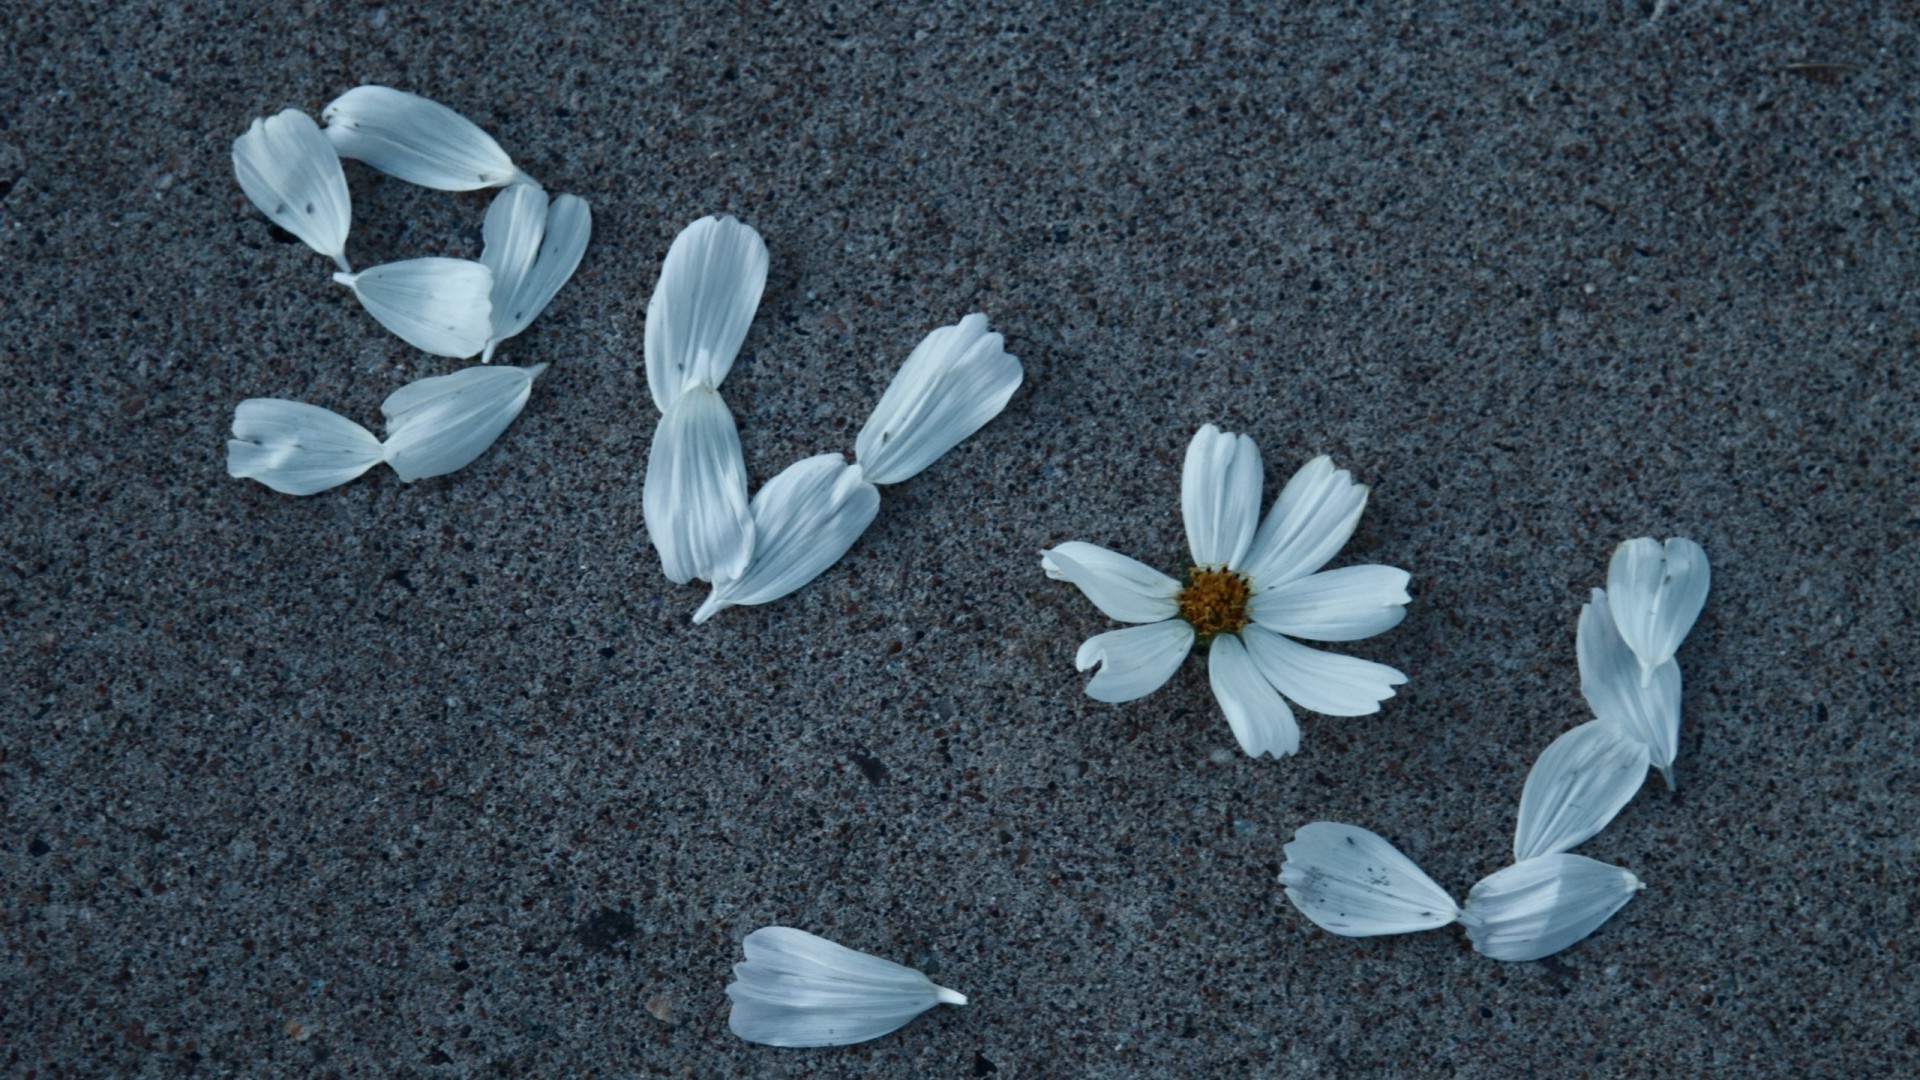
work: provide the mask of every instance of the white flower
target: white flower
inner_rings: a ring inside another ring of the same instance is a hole
[[[1288,756],[1298,750],[1299,728],[1285,699],[1330,716],[1373,714],[1407,677],[1389,666],[1308,648],[1283,635],[1322,641],[1352,641],[1376,635],[1400,623],[1409,600],[1407,571],[1369,564],[1316,573],[1353,534],[1368,493],[1323,456],[1308,463],[1288,482],[1264,523],[1258,521],[1263,471],[1259,452],[1249,438],[1223,433],[1210,424],[1199,430],[1189,447],[1182,480],[1182,506],[1193,562],[1184,584],[1125,556],[1086,543],[1067,542],[1042,554],[1047,576],[1073,582],[1109,617],[1142,625],[1098,635],[1083,643],[1075,659],[1080,670],[1101,666],[1086,690],[1096,701],[1121,702],[1139,698],[1163,685],[1195,643],[1210,644],[1208,663],[1211,686],[1242,748],[1250,755]]]
[[[1560,852],[1523,861],[1487,877],[1473,887],[1459,917],[1477,951],[1499,960],[1516,961],[1537,960],[1561,951],[1589,935],[1629,901],[1644,886],[1632,872],[1579,855]]]
[[[360,425],[319,406],[280,399],[248,399],[237,406],[227,453],[230,476],[251,478],[285,494],[310,495],[352,480],[383,460],[406,482],[453,472],[477,459],[524,408],[533,381],[547,365],[527,368],[505,366],[471,367],[450,375],[425,378],[402,387],[382,403],[389,438],[383,443]]]
[[[1613,726],[1596,719],[1562,734],[1537,759],[1526,780],[1520,803],[1514,846],[1515,862],[1569,850],[1602,831],[1637,792],[1645,780],[1648,764],[1647,746],[1637,740],[1622,737]]]
[[[416,347],[438,356],[467,359],[481,352],[491,335],[491,309],[492,273],[482,262],[447,258],[422,258],[375,266],[359,273],[334,273],[334,281],[351,288],[366,310],[386,328]]]
[[[236,177],[245,194],[265,215],[319,253],[332,257],[341,270],[351,269],[343,251],[351,221],[350,196],[338,155],[312,119],[300,110],[288,109],[272,117],[255,119],[248,130],[233,142],[232,157]]]
[[[754,547],[754,523],[748,507],[744,461],[732,416],[717,391],[739,351],[762,294],[768,268],[767,248],[757,232],[732,218],[705,217],[689,225],[673,241],[648,307],[645,335],[645,362],[650,393],[663,414],[650,451],[643,493],[643,518],[667,578],[681,585],[697,577],[714,582],[743,576]]]
[[[1315,822],[1298,829],[1292,842],[1284,846],[1285,857],[1279,877],[1291,902],[1313,922],[1332,933],[1352,937],[1409,933],[1442,927],[1455,921],[1461,910],[1442,888],[1386,840],[1364,828],[1332,822]]]
[[[1000,413],[1022,381],[1020,362],[1004,351],[1002,335],[988,332],[986,315],[976,313],[929,333],[903,365],[856,440],[858,463],[849,466],[838,454],[820,455],[795,464],[756,493],[751,506],[755,541],[749,565],[740,577],[715,579],[709,596],[692,620],[699,624],[727,606],[769,603],[804,586],[844,555],[877,515],[879,501],[878,484],[899,483],[914,476]]]
[[[1677,756],[1683,678],[1676,661],[1670,660],[1644,673],[1637,658],[1617,631],[1610,609],[1610,598],[1604,590],[1594,589],[1591,602],[1583,606],[1577,630],[1577,652],[1582,692],[1598,720],[1625,738],[1645,745],[1651,763],[1660,770],[1670,790],[1674,787],[1673,764]]]
[[[538,187],[521,184],[509,186],[494,198],[485,220],[481,261],[493,274],[490,296],[491,333],[485,345],[481,363],[490,363],[495,349],[503,341],[520,333],[540,314],[575,271],[583,255],[592,230],[589,205],[577,196],[563,194],[549,202],[546,193]]]
[[[732,1003],[728,1025],[737,1036],[750,1042],[787,1047],[839,1046],[862,1042],[889,1033],[937,1004],[966,1005],[966,995],[935,985],[919,970],[864,954],[803,931],[786,927],[767,927],[749,934],[743,944],[746,961],[734,966],[736,981],[725,990]]]
[[[379,171],[426,187],[452,191],[467,191],[516,183],[538,184],[518,168],[494,139],[456,111],[426,98],[379,85],[363,85],[344,93],[324,109],[325,132],[340,157],[360,160]]]
[[[1682,538],[1671,538],[1663,545],[1649,537],[1622,542],[1610,561],[1607,587],[1617,631],[1639,660],[1642,686],[1650,682],[1656,669],[1671,660],[1701,612],[1709,589],[1710,573],[1705,551],[1695,542]]]

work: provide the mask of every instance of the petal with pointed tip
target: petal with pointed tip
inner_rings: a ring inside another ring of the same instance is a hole
[[[769,265],[767,247],[757,231],[729,216],[697,219],[680,232],[671,245],[647,309],[644,342],[645,363],[650,393],[663,414],[690,386],[702,385],[718,389],[736,359],[763,293]]]
[[[1183,519],[1195,565],[1204,568],[1224,567],[1239,570],[1252,544],[1258,523],[1263,476],[1260,452],[1249,437],[1223,432],[1213,424],[1206,424],[1191,439],[1184,465],[1181,489]]]
[[[885,1035],[938,1004],[966,1005],[966,995],[936,985],[918,970],[865,954],[792,927],[766,927],[755,931],[742,942],[746,960],[734,966],[735,981],[726,988],[732,1003],[728,1026],[740,1038],[760,1044],[790,1047],[849,1045]]]
[[[1096,700],[1115,704],[1135,700],[1163,686],[1191,650],[1194,639],[1192,627],[1182,620],[1171,619],[1164,622],[1124,628],[1094,636],[1083,643],[1076,654],[1076,667],[1083,672],[1100,664],[1100,669],[1086,687],[1087,694]]]
[[[650,451],[643,490],[643,517],[650,537],[660,557],[667,578],[681,585],[697,577],[710,581],[738,578],[746,571],[754,546],[754,527],[747,500],[744,462],[736,426],[719,392],[700,384],[681,395],[661,417]]]
[[[844,555],[873,521],[879,507],[879,490],[865,480],[858,465],[849,465],[838,452],[809,457],[788,467],[754,494],[750,506],[754,529],[753,555],[743,576],[716,582],[706,600],[692,618],[697,625],[728,606],[763,604],[785,596],[808,584]]]
[[[332,257],[342,270],[349,268],[343,250],[351,223],[350,196],[338,155],[312,119],[300,110],[288,109],[274,116],[255,119],[247,131],[233,142],[232,157],[236,177],[245,194],[265,215],[319,253]]]
[[[1607,587],[1614,620],[1621,636],[1639,659],[1642,684],[1650,683],[1654,669],[1672,659],[1703,608],[1709,587],[1710,571],[1703,548],[1686,538],[1671,538],[1663,545],[1650,538],[1638,538],[1619,545],[1610,562]]]
[[[1647,776],[1648,758],[1645,744],[1621,737],[1610,725],[1596,719],[1562,734],[1539,756],[1527,777],[1520,802],[1514,847],[1515,862],[1570,850],[1602,831],[1637,792]]]
[[[505,366],[473,366],[448,375],[425,378],[409,383],[387,397],[381,407],[386,423],[385,460],[405,482],[451,473],[467,465],[484,453],[527,404],[534,379],[547,368],[544,364],[529,368]]]
[[[1108,617],[1124,622],[1137,623],[1157,622],[1175,617],[1179,610],[1175,598],[1182,589],[1179,582],[1136,560],[1090,543],[1071,541],[1044,552],[1042,566],[1048,577],[1073,583]]]
[[[921,472],[958,443],[979,430],[1003,410],[1024,377],[1019,361],[1004,350],[1002,334],[988,332],[987,316],[975,312],[954,325],[932,330],[907,358],[857,437],[856,456],[873,484],[898,484]]]
[[[1473,887],[1459,917],[1477,951],[1503,961],[1536,960],[1560,952],[1588,936],[1628,902],[1644,886],[1632,872],[1572,853],[1557,853],[1523,861],[1487,877]]]
[[[1590,604],[1583,606],[1577,630],[1577,652],[1582,692],[1596,716],[1624,737],[1638,741],[1647,747],[1650,763],[1660,769],[1671,789],[1681,717],[1682,677],[1677,662],[1671,660],[1657,667],[1643,684],[1638,659],[1618,633],[1611,615],[1609,594],[1595,588]]]
[[[421,96],[378,85],[362,85],[338,97],[323,110],[325,132],[340,157],[359,160],[380,171],[413,183],[440,190],[463,191],[503,186],[515,182],[534,184],[532,178],[521,172],[495,140],[475,124],[451,108]]]
[[[308,496],[352,480],[379,462],[382,456],[380,442],[366,428],[320,406],[282,399],[245,399],[236,408],[228,450],[228,472],[232,477],[253,479],[281,493]]]
[[[1368,497],[1368,487],[1354,483],[1348,471],[1335,469],[1329,457],[1323,455],[1308,462],[1291,477],[1255,536],[1242,568],[1257,589],[1268,590],[1314,573],[1343,548],[1357,526]]]
[[[1223,634],[1214,638],[1208,650],[1207,666],[1211,687],[1243,751],[1255,758],[1267,753],[1277,758],[1292,755],[1299,750],[1300,730],[1291,708],[1260,672],[1238,636]]]
[[[1315,822],[1300,828],[1287,846],[1279,879],[1292,903],[1313,922],[1332,933],[1352,937],[1409,933],[1442,927],[1458,918],[1459,908],[1435,882],[1386,840],[1365,828],[1333,822]]]
[[[352,289],[369,314],[400,338],[430,354],[453,358],[471,358],[482,350],[491,332],[489,294],[493,285],[491,271],[483,264],[465,259],[424,258],[379,265],[357,273],[336,273],[333,280]]]

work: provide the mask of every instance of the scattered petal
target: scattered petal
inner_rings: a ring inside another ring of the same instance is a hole
[[[545,191],[529,185],[512,185],[496,196],[486,217],[482,262],[492,271],[491,310],[491,333],[481,360],[487,364],[500,343],[519,334],[542,312],[579,265],[591,233],[591,217],[588,203],[574,195],[560,195],[549,204]]]
[[[1308,462],[1289,480],[1255,537],[1241,569],[1263,589],[1271,589],[1316,572],[1344,546],[1357,526],[1368,497],[1368,487],[1354,483],[1348,470],[1336,470],[1329,457],[1323,455]]]
[[[762,296],[769,265],[767,247],[757,231],[731,217],[708,217],[695,221],[680,232],[671,245],[647,309],[644,342],[645,364],[650,392],[656,405],[664,413],[686,390],[699,385],[718,389],[734,362]]]
[[[1663,546],[1651,538],[1640,538],[1621,543],[1610,560],[1608,586],[1616,629],[1638,658],[1642,685],[1649,683],[1655,669],[1672,659],[1702,611],[1709,588],[1710,571],[1704,550],[1697,543],[1683,538],[1668,539]]]
[[[1473,887],[1459,917],[1477,951],[1502,961],[1536,960],[1555,954],[1585,938],[1628,902],[1644,886],[1632,872],[1575,854],[1559,853],[1526,860],[1487,877]]]
[[[1328,716],[1362,716],[1378,712],[1380,702],[1395,695],[1394,687],[1406,682],[1408,676],[1389,666],[1357,658],[1309,648],[1256,624],[1246,627],[1239,635],[1259,671],[1276,690],[1299,706]]]
[[[534,379],[548,366],[543,364],[530,368],[504,366],[475,366],[447,375],[419,379],[395,391],[381,405],[388,435],[384,448],[385,460],[405,482],[447,474],[466,466],[484,453],[527,404]]]
[[[236,408],[228,450],[228,473],[233,477],[254,479],[277,491],[292,495],[311,495],[354,479],[382,460],[381,442],[366,428],[324,408],[283,399],[245,399]]]
[[[857,437],[856,456],[873,484],[898,484],[921,472],[950,449],[980,429],[1003,410],[1024,377],[1018,360],[1003,350],[1003,335],[988,332],[987,316],[975,312],[954,325],[933,330],[908,357]]]
[[[1416,932],[1444,926],[1456,920],[1461,910],[1439,886],[1404,855],[1378,835],[1361,827],[1331,822],[1314,822],[1299,829],[1284,850],[1286,856],[1279,877],[1291,902],[1314,923],[1336,935],[1358,937]]]
[[[1179,582],[1131,558],[1088,543],[1073,541],[1043,552],[1043,568],[1049,577],[1074,583],[1107,616],[1122,622],[1139,623],[1157,622],[1175,617],[1179,611],[1174,598],[1182,590]]]
[[[1411,577],[1405,570],[1387,566],[1363,565],[1324,571],[1290,581],[1275,588],[1256,590],[1248,609],[1254,621],[1277,632],[1311,640],[1333,642],[1360,640],[1388,630],[1402,622],[1410,596],[1406,589]]]
[[[504,186],[511,183],[535,184],[532,178],[521,172],[495,140],[455,110],[424,97],[378,85],[362,85],[338,97],[324,109],[325,132],[340,157],[359,160],[384,173],[427,187],[453,192]]]
[[[1562,734],[1537,759],[1526,781],[1519,807],[1514,850],[1516,863],[1569,850],[1602,831],[1641,787],[1647,774],[1648,756],[1644,743],[1621,737],[1614,728],[1602,721],[1591,721]]]
[[[1191,440],[1184,464],[1181,493],[1183,518],[1195,567],[1239,569],[1255,537],[1263,480],[1261,455],[1249,436],[1228,434],[1208,423]]]
[[[1097,635],[1083,643],[1076,655],[1076,667],[1082,671],[1102,665],[1085,690],[1095,700],[1112,703],[1135,700],[1164,685],[1191,650],[1194,639],[1193,629],[1182,620],[1174,619],[1163,622],[1126,628]]]
[[[1299,748],[1300,730],[1291,709],[1260,671],[1237,635],[1225,634],[1215,638],[1209,647],[1208,670],[1211,687],[1243,751],[1255,757],[1270,753],[1277,758],[1293,755]]]
[[[849,465],[839,453],[828,453],[797,462],[761,487],[750,503],[754,535],[752,557],[743,576],[715,582],[709,596],[692,618],[697,625],[728,606],[763,604],[785,596],[806,585],[841,558],[871,523],[879,508],[879,489],[864,479],[860,465]]]
[[[491,271],[481,263],[461,259],[423,258],[386,264],[356,273],[336,273],[333,280],[352,289],[367,311],[385,327],[414,346],[437,356],[468,359],[481,351],[491,334],[490,311]]]
[[[1677,756],[1683,678],[1676,662],[1670,660],[1654,669],[1644,683],[1637,658],[1616,630],[1607,592],[1595,589],[1590,603],[1583,606],[1577,633],[1577,653],[1583,693],[1597,718],[1622,736],[1646,745],[1651,763],[1660,770],[1670,790],[1674,785],[1672,766]]]
[[[728,1026],[740,1038],[765,1045],[799,1047],[850,1045],[888,1034],[937,1004],[966,1005],[966,995],[936,985],[918,970],[861,953],[797,929],[768,926],[749,934],[743,944],[746,961],[734,966],[735,981],[726,988],[732,1003]]]
[[[652,442],[643,489],[643,518],[667,577],[679,585],[698,577],[712,582],[737,578],[746,572],[754,545],[754,527],[747,500],[744,462],[735,422],[719,393],[701,384],[680,395],[665,411]]]
[[[312,119],[300,110],[288,109],[274,116],[255,119],[248,130],[233,142],[232,156],[236,177],[245,194],[266,216],[319,253],[332,257],[342,271],[351,269],[343,253],[351,221],[350,196],[338,155]]]

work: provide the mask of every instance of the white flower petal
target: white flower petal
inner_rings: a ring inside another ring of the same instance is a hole
[[[1211,687],[1243,751],[1254,757],[1269,753],[1278,758],[1295,754],[1299,748],[1300,730],[1291,709],[1263,676],[1238,637],[1230,634],[1215,636],[1210,646],[1207,664]]]
[[[907,358],[857,437],[855,455],[873,484],[895,484],[911,478],[1001,413],[1022,380],[1023,372],[1018,360],[1003,350],[1003,335],[988,332],[987,316],[975,312],[954,325],[931,331]]]
[[[326,134],[340,157],[360,160],[380,171],[413,183],[440,190],[463,191],[502,186],[516,182],[534,184],[532,178],[521,172],[493,138],[456,111],[424,97],[377,85],[362,85],[340,96],[325,108]]]
[[[762,296],[769,265],[767,247],[757,231],[731,217],[708,217],[695,221],[680,232],[671,245],[647,309],[644,339],[645,364],[651,396],[662,413],[687,389],[698,384],[718,389],[734,362]]]
[[[1259,450],[1248,436],[1221,432],[1214,424],[1204,425],[1192,439],[1185,459],[1181,490],[1183,518],[1196,567],[1241,569],[1254,538],[1259,519],[1263,471]]]
[[[549,206],[545,192],[529,185],[512,185],[496,197],[487,217],[482,261],[495,275],[491,298],[492,332],[481,361],[489,363],[497,344],[522,332],[545,308],[577,268],[591,234],[591,215],[587,202],[574,195],[559,195]]]
[[[1323,455],[1308,462],[1290,479],[1256,535],[1242,568],[1258,589],[1270,589],[1315,572],[1329,561],[1350,538],[1365,507],[1369,488],[1353,482],[1350,472],[1335,469],[1330,459]]]
[[[1697,543],[1683,538],[1671,538],[1663,545],[1650,538],[1638,538],[1619,545],[1610,562],[1607,585],[1614,620],[1619,633],[1639,659],[1642,684],[1652,681],[1652,671],[1673,658],[1702,610],[1709,588],[1710,571],[1704,550]]]
[[[1387,566],[1361,565],[1320,572],[1253,594],[1248,610],[1251,617],[1261,625],[1281,633],[1310,640],[1334,642],[1360,640],[1383,632],[1401,623],[1410,597],[1406,588],[1411,576],[1406,571]]]
[[[405,482],[447,474],[466,466],[485,452],[520,412],[529,398],[533,381],[548,366],[543,364],[530,368],[503,366],[473,366],[448,375],[415,380],[389,395],[381,406],[388,434],[384,446],[385,460]]]
[[[233,477],[254,479],[277,491],[293,495],[311,495],[354,479],[382,460],[381,442],[364,427],[324,408],[291,400],[254,398],[242,401],[236,408],[228,450],[228,472]]]
[[[749,504],[755,531],[751,561],[742,577],[715,582],[709,596],[693,616],[693,623],[702,623],[727,606],[763,604],[785,596],[806,585],[843,556],[875,518],[880,503],[878,488],[865,480],[859,465],[849,466],[841,454],[829,453],[797,461],[758,490]]]
[[[1575,854],[1559,853],[1526,860],[1489,876],[1474,886],[1459,917],[1477,951],[1496,959],[1511,961],[1537,960],[1558,952],[1588,936],[1632,898],[1644,886],[1632,872]]]
[[[1096,700],[1112,703],[1133,701],[1163,686],[1191,650],[1194,638],[1192,627],[1180,619],[1171,619],[1164,622],[1125,628],[1097,635],[1083,643],[1076,655],[1076,667],[1083,672],[1100,663],[1101,668],[1087,686],[1086,693]]]
[[[732,1003],[728,1026],[742,1040],[769,1045],[795,1047],[850,1045],[887,1034],[937,1004],[967,1005],[966,995],[936,985],[918,970],[858,952],[792,927],[771,927],[753,931],[743,942],[746,961],[733,967],[737,981],[726,987]]]
[[[746,571],[754,546],[754,527],[748,504],[743,456],[733,417],[717,391],[700,384],[681,394],[662,416],[651,447],[643,491],[643,520],[669,579],[681,585],[696,577],[713,582],[738,577]]]
[[[1157,622],[1175,617],[1179,613],[1175,598],[1182,589],[1179,582],[1138,561],[1092,544],[1074,541],[1043,552],[1043,569],[1050,578],[1072,582],[1107,616],[1122,622],[1137,623]]]
[[[1538,758],[1527,777],[1520,802],[1514,847],[1515,862],[1570,850],[1600,832],[1634,796],[1645,780],[1649,761],[1645,745],[1635,740],[1623,738],[1609,725],[1596,719],[1562,734]]]
[[[1256,624],[1245,627],[1239,634],[1258,670],[1277,691],[1302,707],[1328,716],[1357,716],[1377,713],[1380,701],[1395,696],[1394,687],[1407,682],[1407,676],[1392,667],[1358,658],[1321,651],[1299,644]]]
[[[351,222],[351,201],[339,157],[313,120],[300,110],[288,109],[272,117],[255,119],[248,130],[234,141],[231,154],[237,179],[247,196],[265,215],[319,253],[331,256],[342,270],[350,269],[343,250]]]
[[[1661,771],[1670,789],[1674,786],[1672,767],[1677,755],[1681,714],[1682,678],[1677,662],[1671,660],[1654,669],[1643,685],[1639,661],[1617,631],[1610,609],[1610,596],[1598,588],[1592,592],[1592,602],[1583,606],[1577,633],[1577,650],[1582,692],[1596,716],[1622,736],[1646,745],[1651,763]]]
[[[1361,827],[1331,822],[1315,822],[1298,829],[1292,842],[1284,846],[1285,857],[1279,877],[1291,902],[1312,921],[1329,932],[1342,936],[1359,937],[1416,932],[1444,926],[1456,920],[1460,910],[1447,893],[1403,854],[1378,835]]]
[[[491,334],[489,294],[492,288],[492,273],[485,265],[465,259],[423,258],[380,265],[358,273],[336,273],[333,280],[352,289],[367,311],[382,325],[417,348],[444,357],[469,358],[480,352]]]

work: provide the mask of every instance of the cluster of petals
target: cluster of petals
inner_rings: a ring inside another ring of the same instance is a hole
[[[734,966],[735,981],[725,990],[732,1003],[728,1026],[739,1037],[750,1042],[785,1047],[841,1046],[865,1041],[890,1033],[937,1004],[967,1005],[967,996],[935,984],[919,970],[859,952],[793,927],[766,927],[750,933],[743,942],[745,961]]]
[[[1674,655],[1705,603],[1708,569],[1704,551],[1689,539],[1658,541],[1642,538],[1622,543],[1611,563],[1608,591],[1597,590],[1581,613],[1577,641],[1582,688],[1597,718],[1560,735],[1537,759],[1523,787],[1513,845],[1514,863],[1474,885],[1464,905],[1458,905],[1408,858],[1373,832],[1351,825],[1319,821],[1300,829],[1287,847],[1280,879],[1291,902],[1318,926],[1343,937],[1399,934],[1461,923],[1477,951],[1501,960],[1535,960],[1558,952],[1587,937],[1643,888],[1635,874],[1570,851],[1603,830],[1643,786],[1650,764],[1659,767],[1669,783],[1678,736],[1680,683]]]
[[[1207,424],[1193,438],[1184,461],[1181,505],[1193,563],[1188,583],[1182,583],[1127,556],[1086,542],[1067,542],[1042,553],[1042,568],[1049,577],[1074,583],[1106,616],[1135,626],[1099,634],[1082,644],[1075,659],[1080,670],[1099,667],[1086,689],[1096,701],[1125,702],[1145,696],[1164,684],[1196,644],[1207,644],[1210,685],[1242,749],[1250,755],[1288,756],[1298,751],[1300,731],[1289,703],[1330,716],[1372,715],[1407,677],[1390,666],[1304,646],[1294,639],[1341,643],[1372,637],[1400,623],[1409,600],[1407,571],[1377,564],[1322,570],[1352,536],[1369,492],[1323,455],[1305,464],[1288,482],[1263,522],[1260,517],[1263,479],[1261,455],[1251,439]],[[1244,612],[1210,636],[1187,616],[1202,576],[1244,595]]]
[[[573,194],[551,198],[479,127],[443,104],[386,87],[361,85],[336,99],[323,111],[324,129],[298,109],[258,119],[232,145],[235,174],[245,194],[268,218],[338,265],[333,280],[349,288],[375,320],[410,344],[436,356],[490,360],[501,343],[526,329],[578,267],[592,231],[588,203]],[[290,494],[310,494],[344,482],[384,460],[405,480],[442,474],[474,460],[520,411],[539,366],[494,376],[471,370],[421,380],[393,394],[384,406],[390,435],[384,445],[357,424],[325,409],[280,399],[249,399],[236,410],[228,471]],[[412,183],[449,191],[504,187],[487,210],[481,259],[418,258],[353,271],[345,250],[353,213],[342,163],[347,157]],[[412,422],[421,401],[434,402],[433,423]]]
[[[880,485],[902,482],[916,475],[1002,411],[1022,380],[1022,369],[979,313],[932,332],[911,354],[858,435],[853,463],[837,452],[811,456],[791,465],[747,498],[747,472],[733,416],[720,392],[758,308],[768,271],[768,249],[757,231],[731,217],[708,217],[692,222],[673,241],[647,308],[645,366],[650,394],[662,414],[650,449],[643,494],[643,518],[667,577],[679,585],[699,578],[710,583],[710,595],[693,616],[697,624],[729,606],[768,603],[806,585],[845,554],[878,514]]]

